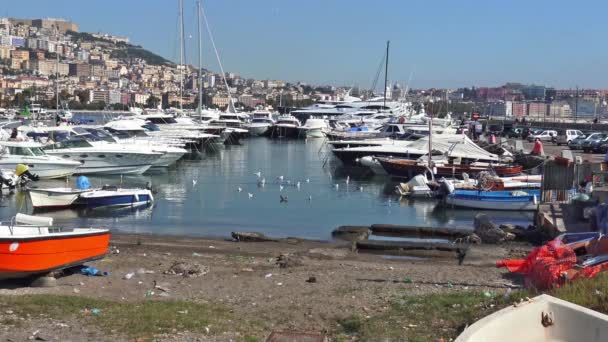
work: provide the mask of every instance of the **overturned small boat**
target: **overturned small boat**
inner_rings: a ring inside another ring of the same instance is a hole
[[[527,302],[505,308],[478,321],[465,330],[454,342],[482,342],[491,341],[495,342],[510,341],[577,341],[598,342],[608,340],[608,315],[603,314],[548,295],[540,295]]]
[[[42,274],[70,267],[77,266],[89,261],[103,258],[107,252],[110,236],[109,229],[89,228],[74,228],[52,227],[52,218],[41,217],[18,214],[10,223],[0,225],[0,279],[25,277],[31,275]]]

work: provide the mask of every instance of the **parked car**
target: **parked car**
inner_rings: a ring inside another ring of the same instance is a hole
[[[523,130],[522,134],[522,138],[525,139],[532,135],[535,135],[539,134],[543,132],[543,129],[539,128],[535,128],[525,127]]]
[[[527,141],[532,142],[536,140],[536,139],[540,139],[542,141],[552,141],[553,137],[557,135],[557,131],[553,130],[543,130],[543,131],[537,134],[532,134],[527,137]]]
[[[499,136],[502,134],[503,130],[503,125],[501,124],[490,124],[487,128],[487,132],[490,134],[495,134],[493,135]]]
[[[509,138],[522,138],[523,132],[524,132],[524,128],[520,127],[512,127],[510,130],[506,131],[503,132],[503,136],[505,136]]]
[[[606,137],[600,140],[592,142],[591,146],[591,151],[594,153],[606,153],[608,145],[608,135],[607,133]]]
[[[582,148],[583,152],[588,153],[592,151],[595,146],[595,145],[599,145],[604,139],[608,137],[608,133],[592,133],[583,141],[581,145],[581,150]]]
[[[564,130],[558,130],[557,134],[558,135],[554,136],[553,142],[559,146],[563,144],[565,145],[569,144],[572,140],[578,137],[583,135],[583,132],[579,130],[573,130],[568,129]]]
[[[568,143],[568,147],[572,150],[578,150],[582,149],[583,143],[593,132],[591,132],[575,137],[577,138],[573,139]]]

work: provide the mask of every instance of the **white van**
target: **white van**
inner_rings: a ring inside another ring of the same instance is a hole
[[[557,131],[555,130],[545,130],[540,133],[541,134],[532,135],[528,136],[527,141],[531,142],[535,141],[538,137],[541,141],[552,141],[553,137],[557,137]]]
[[[583,132],[579,130],[573,130],[569,129],[567,130],[560,130],[554,140],[555,143],[559,146],[563,144],[566,145],[571,141],[578,137],[583,135]]]

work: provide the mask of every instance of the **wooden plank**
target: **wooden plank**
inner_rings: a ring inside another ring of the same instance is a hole
[[[461,251],[468,249],[468,245],[464,244],[443,243],[423,242],[397,241],[375,240],[358,241],[356,244],[357,249],[366,250],[433,250],[453,252],[460,250]]]
[[[462,227],[455,228],[447,227],[434,227],[412,226],[401,225],[381,224],[375,224],[370,227],[373,234],[388,233],[395,236],[431,236],[454,237],[465,237],[473,233],[473,230]]]

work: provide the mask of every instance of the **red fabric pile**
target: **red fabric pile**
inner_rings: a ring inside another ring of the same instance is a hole
[[[507,260],[502,260],[497,262],[497,267],[506,267],[510,272],[524,274],[527,286],[539,289],[546,289],[555,286],[560,286],[563,282],[562,273],[574,267],[577,261],[575,252],[565,244],[559,240],[554,240],[533,250],[525,259]],[[590,276],[594,276],[597,272]]]

